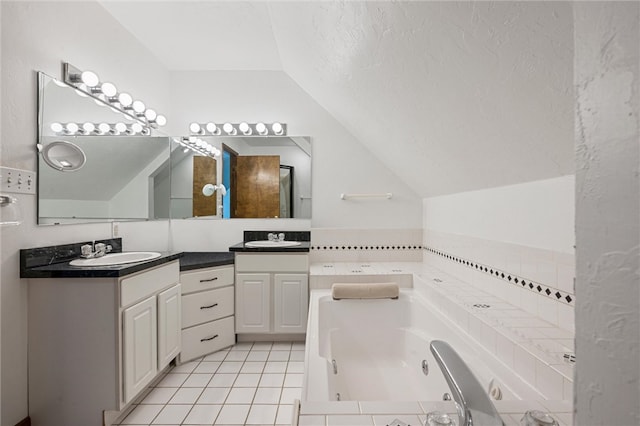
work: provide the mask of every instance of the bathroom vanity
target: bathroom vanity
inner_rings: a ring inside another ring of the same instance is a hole
[[[306,330],[308,308],[309,244],[309,232],[288,232],[287,236],[290,241],[298,241],[298,245],[282,244],[251,244],[256,242],[269,241],[266,233],[245,234],[245,241],[229,248],[237,253],[235,261],[236,276],[235,293],[236,297],[235,308],[235,331],[238,335],[238,340],[254,340],[277,339],[280,334],[290,339],[295,335],[303,336]]]
[[[179,253],[164,253],[152,261],[96,267],[73,267],[66,261],[53,261],[68,257],[76,257],[79,244],[21,251],[21,278],[30,278],[28,290],[29,306],[29,400],[30,416],[35,425],[82,425],[110,423],[109,416],[116,416],[179,354],[181,347],[181,287],[179,281]],[[49,255],[53,262],[43,265],[37,264]]]

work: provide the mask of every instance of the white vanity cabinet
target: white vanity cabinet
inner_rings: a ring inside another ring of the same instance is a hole
[[[289,334],[293,333],[302,334],[306,333],[306,327],[308,308],[308,270],[309,266],[308,253],[236,253],[236,334]]]
[[[54,278],[30,279],[28,295],[29,301],[29,395],[30,417],[34,424],[46,426],[51,425],[79,426],[109,424],[144,388],[148,386],[181,350],[181,291],[178,259],[169,262],[118,278],[89,277],[85,278]]]
[[[232,264],[218,267],[205,268],[182,272],[180,278],[183,288],[182,297],[182,351],[180,355],[180,362],[185,362],[219,350],[235,344],[234,317],[234,269]]]

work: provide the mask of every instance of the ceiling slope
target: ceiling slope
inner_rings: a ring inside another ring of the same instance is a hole
[[[573,47],[571,6],[562,2],[283,2],[270,4],[271,18],[284,69],[288,74],[418,193],[425,197],[536,180],[573,173]]]

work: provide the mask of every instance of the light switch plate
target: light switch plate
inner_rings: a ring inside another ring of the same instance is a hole
[[[32,171],[18,169],[5,167],[0,167],[0,192],[5,193],[11,193],[36,194],[36,172]]]

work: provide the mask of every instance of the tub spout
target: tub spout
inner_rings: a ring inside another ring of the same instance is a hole
[[[504,426],[504,423],[482,386],[462,359],[452,347],[447,342],[434,340],[430,345],[430,349],[442,371],[452,393],[457,406],[460,426]]]

